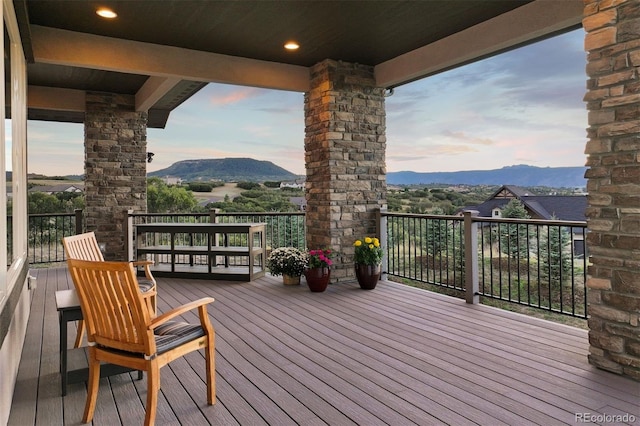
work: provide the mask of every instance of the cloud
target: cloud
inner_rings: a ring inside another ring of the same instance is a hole
[[[393,96],[386,98],[386,165],[388,170],[447,171],[490,169],[521,163],[545,166],[582,166],[585,162],[584,148],[586,140],[587,114],[583,99],[586,79],[583,30],[577,30],[545,41],[397,87]],[[166,129],[149,129],[147,136],[148,149],[156,154],[148,170],[158,170],[180,160],[203,158],[246,157],[270,161],[295,173],[304,174],[304,99],[301,93],[252,88],[211,83],[171,113]],[[82,124],[50,123],[29,121],[29,169],[35,172],[51,174],[81,173],[83,169],[83,147],[84,129]]]
[[[462,141],[469,144],[478,145],[492,145],[496,142],[487,138],[472,137],[467,135],[465,132],[453,132],[448,130],[441,133],[446,137],[457,140]]]
[[[404,155],[388,155],[387,158],[388,161],[402,162],[411,161],[420,161],[425,159],[429,157],[427,156],[423,156],[411,155],[408,154]]]
[[[224,89],[212,91],[214,92],[210,94],[210,103],[217,106],[225,106],[239,103],[243,101],[257,97],[261,95],[261,89],[246,87],[235,87],[231,90]]]

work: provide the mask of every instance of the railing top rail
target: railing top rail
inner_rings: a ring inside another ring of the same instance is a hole
[[[455,215],[440,215],[413,213],[408,213],[386,212],[381,212],[381,216],[388,217],[396,217],[419,218],[433,219],[448,220],[454,220],[461,221],[465,218]]]
[[[570,227],[586,227],[587,225],[586,221],[572,221],[556,220],[534,219],[510,218],[500,218],[478,217],[476,216],[471,218],[472,221],[477,222],[509,223],[522,224],[545,225],[563,226]]]
[[[216,213],[216,216],[303,216],[306,214],[303,212],[228,212],[224,213]]]
[[[181,216],[179,217],[192,216],[209,216],[209,213],[129,213],[129,216],[134,217],[150,217],[161,216],[174,217]]]
[[[306,214],[303,212],[229,212],[227,213],[214,213],[218,216],[227,216],[231,217],[236,216],[303,216]],[[211,215],[207,212],[203,213],[201,212],[199,213],[129,213],[129,216],[134,217],[143,217],[166,216],[170,217],[177,216],[183,217],[187,216],[202,217]]]
[[[71,217],[75,216],[75,213],[40,213],[36,214],[28,214],[29,217]],[[8,215],[7,217],[12,217],[12,215]]]
[[[519,224],[552,225],[579,227],[587,227],[587,221],[573,221],[557,220],[535,219],[511,218],[502,218],[486,217],[472,216],[471,219],[474,222],[514,223]],[[462,216],[454,215],[440,215],[412,213],[385,212],[381,212],[381,216],[390,217],[424,218],[428,219],[451,220],[456,220],[461,221],[465,219]]]

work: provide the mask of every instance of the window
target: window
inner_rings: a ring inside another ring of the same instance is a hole
[[[0,261],[6,266],[0,267],[0,311],[6,301],[9,293],[27,267],[27,209],[26,178],[27,174],[26,155],[26,64],[12,2],[3,1],[2,4],[3,30],[0,37],[3,45],[5,59],[0,74],[5,84],[0,86],[0,96],[6,100],[0,107],[0,111],[4,119],[0,121],[0,192],[0,244]]]
[[[12,193],[13,195],[12,172],[12,141],[10,133],[11,125],[11,96],[6,96],[11,93],[11,72],[10,61],[11,57],[10,40],[6,25],[4,25],[4,48],[5,66],[4,71],[5,77],[4,79],[5,83],[4,88],[5,92],[6,106],[3,134],[4,140],[4,161],[5,165],[6,191],[5,197],[6,201],[6,206],[4,210],[7,212],[6,221],[6,241],[5,243],[7,256],[6,263],[8,268],[13,260],[13,228],[12,224],[13,212]]]

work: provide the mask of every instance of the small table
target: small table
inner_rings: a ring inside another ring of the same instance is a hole
[[[55,292],[56,305],[59,316],[60,340],[60,370],[61,376],[62,396],[65,396],[67,392],[67,384],[85,382],[88,378],[88,367],[80,368],[69,371],[67,366],[69,352],[78,351],[85,351],[86,347],[67,350],[67,323],[71,321],[75,321],[83,319],[80,303],[76,291],[72,289],[70,290],[63,290]],[[130,368],[105,363],[101,365],[100,376],[105,377],[132,371]],[[142,379],[142,372],[138,371],[138,379]]]

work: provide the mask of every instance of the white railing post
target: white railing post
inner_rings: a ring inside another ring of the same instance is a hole
[[[472,221],[472,217],[477,217],[480,213],[475,210],[468,210],[463,212],[464,220],[464,236],[465,258],[465,298],[467,303],[472,304],[479,304],[479,283],[478,260],[478,249],[477,222]]]
[[[133,217],[132,215],[134,211],[130,209],[126,211],[126,217],[125,221],[127,240],[127,255],[129,261],[135,261],[134,254],[135,249],[134,232]]]
[[[388,269],[387,242],[388,242],[387,235],[387,216],[383,214],[386,213],[386,208],[384,209],[380,208],[376,213],[377,219],[376,223],[377,229],[377,233],[379,237],[380,243],[383,248],[383,254],[381,266],[381,274],[380,279],[387,280],[388,274]]]

